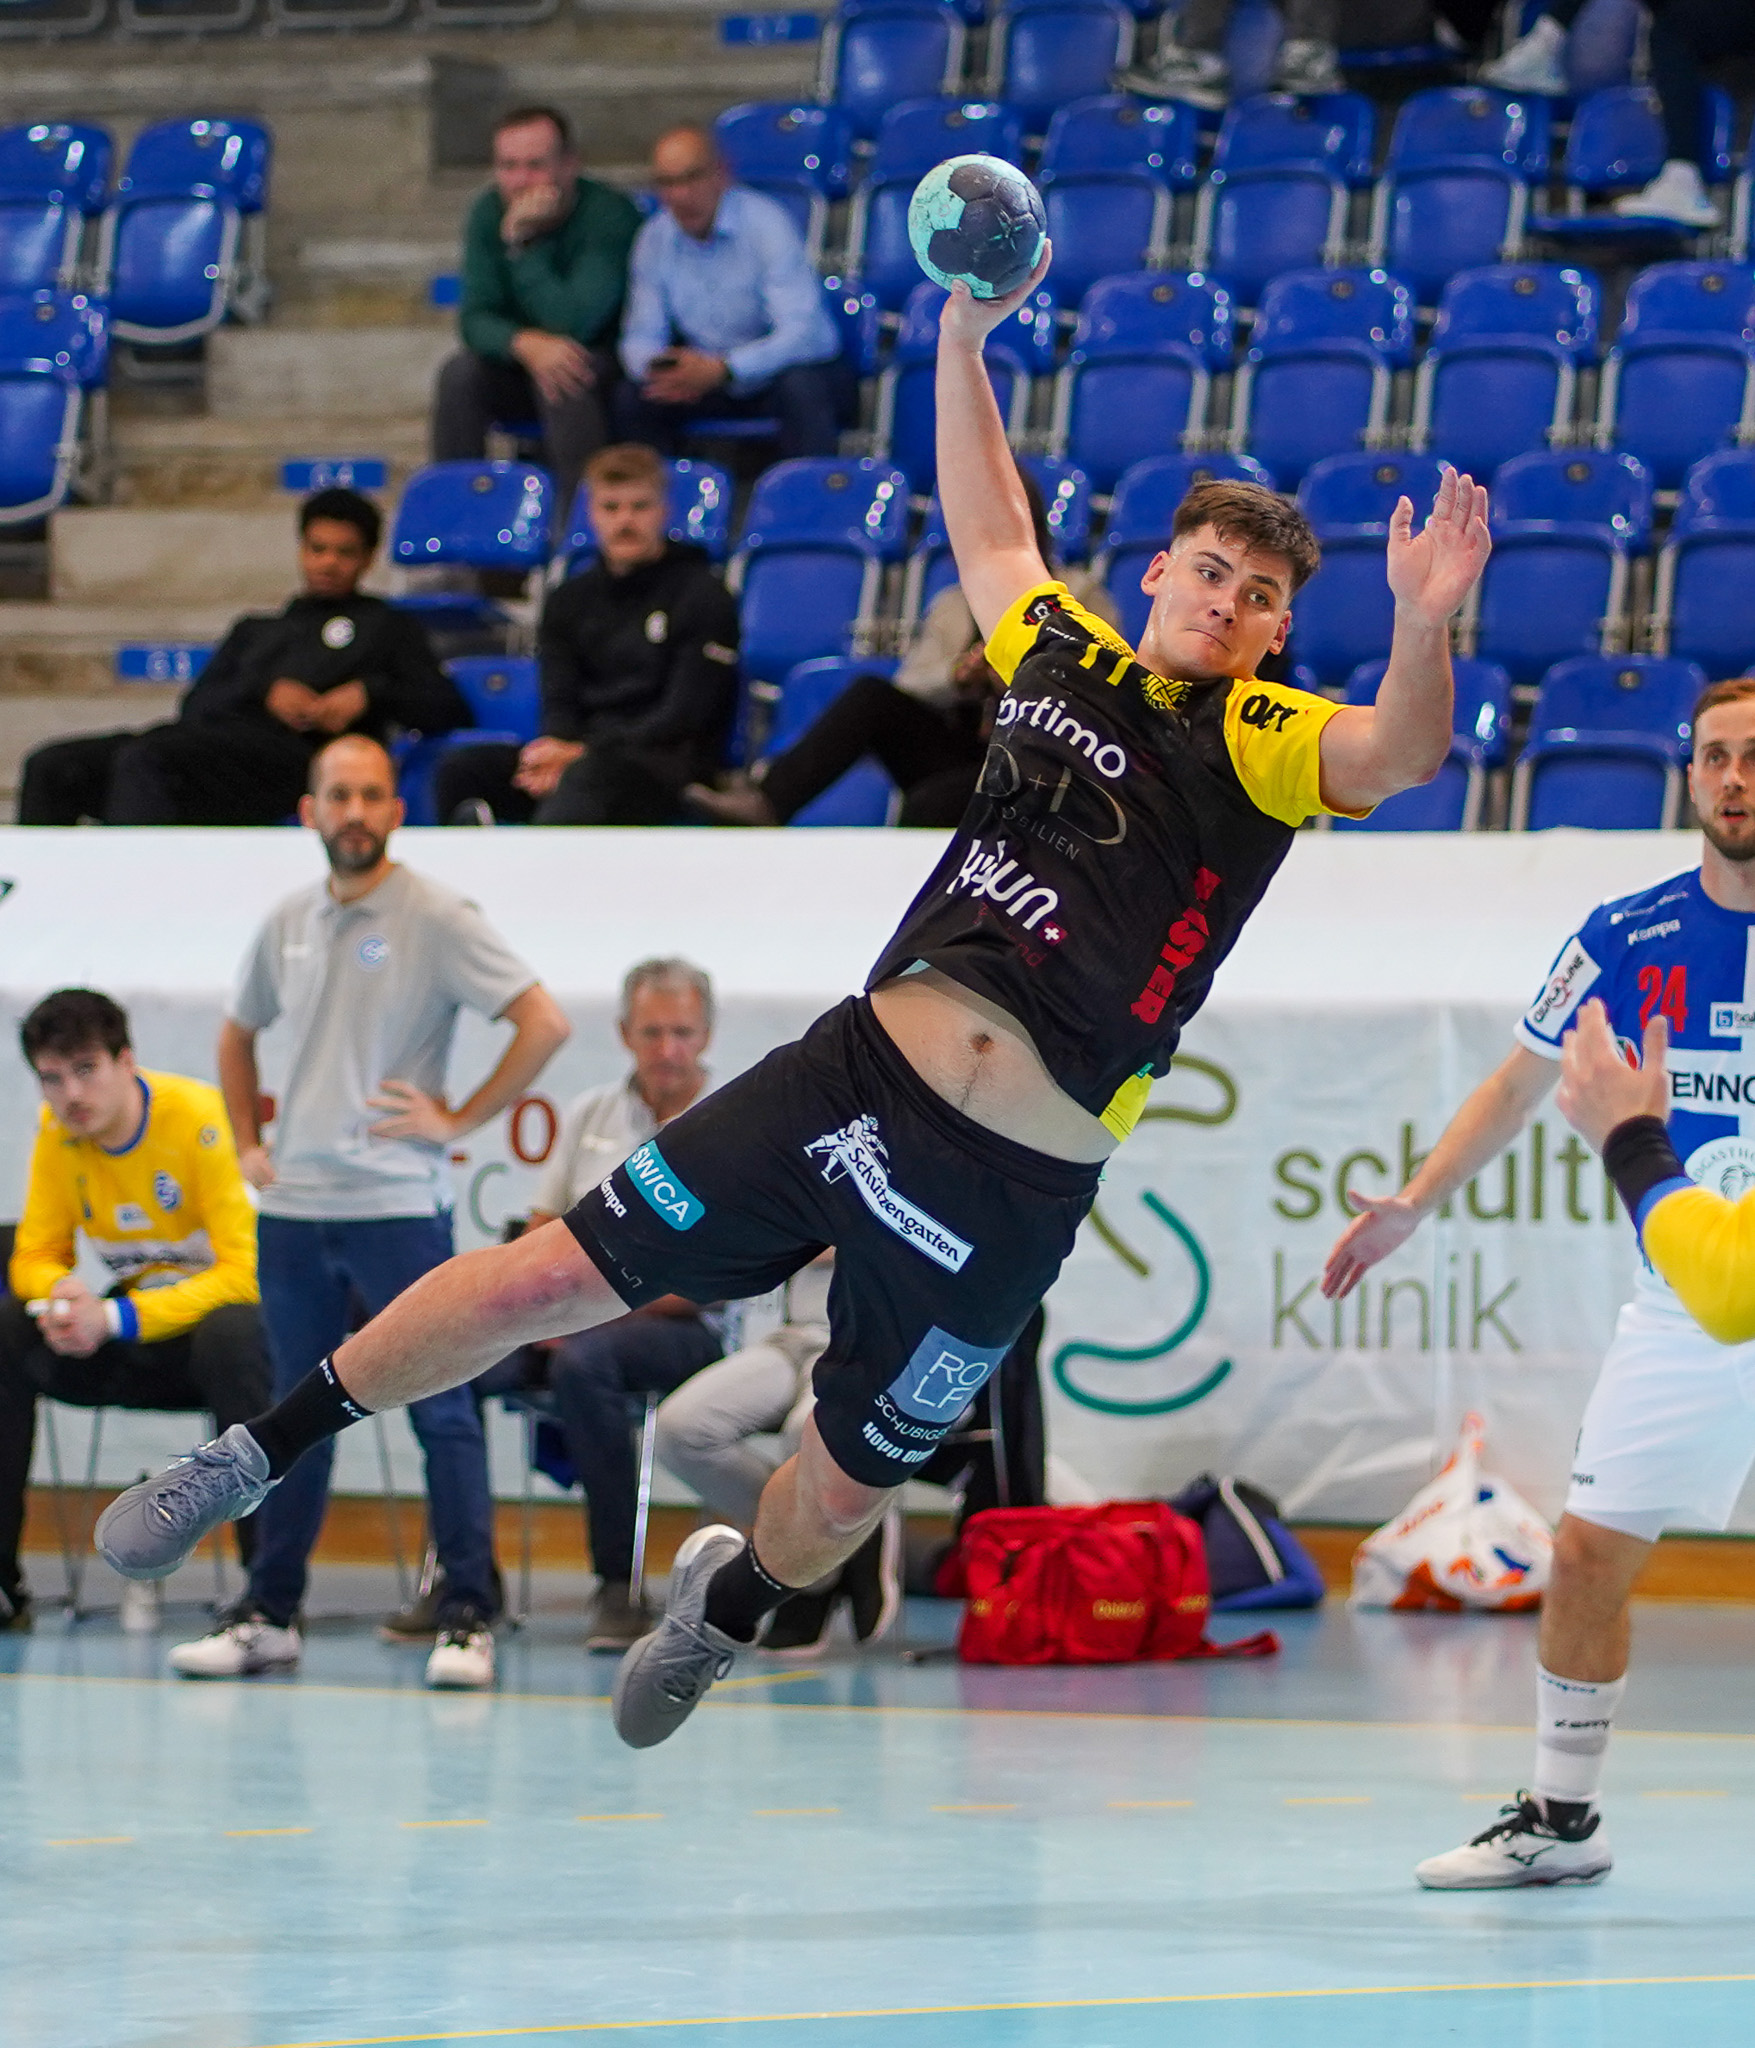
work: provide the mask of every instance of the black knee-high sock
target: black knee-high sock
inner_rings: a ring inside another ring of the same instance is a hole
[[[347,1393],[336,1374],[332,1360],[326,1357],[275,1407],[244,1425],[268,1458],[271,1478],[279,1479],[302,1452],[372,1413]]]
[[[703,1620],[737,1642],[752,1642],[762,1621],[797,1589],[776,1579],[761,1565],[751,1543],[747,1541],[742,1550],[716,1571],[708,1586]]]

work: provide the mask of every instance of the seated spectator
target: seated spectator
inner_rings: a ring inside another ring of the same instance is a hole
[[[214,1087],[185,1077],[137,1069],[124,1010],[100,992],[68,988],[44,997],[24,1018],[19,1039],[43,1096],[23,1209],[0,1302],[0,1632],[29,1629],[32,1607],[21,1573],[19,1549],[38,1397],[85,1407],[208,1411],[221,1429],[260,1413],[269,1400],[269,1372],[258,1305],[255,1222],[221,1097]],[[97,1297],[75,1274],[80,1232],[115,1280],[107,1296]],[[255,1516],[237,1524],[237,1546],[247,1566],[252,1554]]]
[[[1117,88],[1151,98],[1180,100],[1207,109],[1223,108],[1230,96],[1230,73],[1223,51],[1234,0],[1191,0],[1177,18],[1174,32],[1164,29],[1155,53],[1146,64],[1117,73]],[[1339,0],[1285,0],[1285,34],[1278,51],[1273,82],[1274,90],[1302,94],[1332,93],[1347,89],[1337,62],[1336,27]]]
[[[952,584],[931,601],[893,683],[875,674],[856,678],[789,749],[757,765],[751,776],[718,790],[695,784],[684,793],[690,809],[721,824],[781,825],[832,785],[865,755],[874,756],[903,794],[899,825],[946,828],[957,824],[974,793],[1003,685],[986,660],[982,639],[961,588]],[[1109,593],[1089,570],[1058,570],[1076,599],[1113,625],[1120,621]],[[1019,470],[1044,561],[1053,564],[1054,552],[1041,493],[1028,471]]]
[[[1657,177],[1641,190],[1616,200],[1615,213],[1628,218],[1649,219],[1699,231],[1720,226],[1720,214],[1705,185],[1708,140],[1703,108],[1706,66],[1755,52],[1755,6],[1726,4],[1726,0],[1645,0],[1650,17],[1650,78],[1659,98],[1665,135],[1665,160]]]
[[[1557,97],[1570,93],[1565,58],[1569,32],[1586,0],[1548,0],[1533,24],[1502,55],[1480,68],[1479,81],[1507,92]]]
[[[631,1590],[638,1474],[629,1421],[629,1395],[669,1392],[721,1355],[723,1345],[714,1319],[680,1296],[665,1296],[608,1324],[543,1346],[526,1346],[475,1380],[478,1395],[546,1385],[553,1393],[569,1459],[585,1488],[587,1539],[600,1585],[587,1621],[587,1648],[622,1652],[651,1628],[654,1617]],[[702,1058],[712,1035],[712,986],[706,974],[681,959],[650,959],[630,969],[623,986],[619,1035],[635,1061],[629,1078],[587,1091],[568,1107],[537,1191],[529,1228],[564,1213],[665,1124],[691,1106],[709,1088]]]
[[[382,526],[377,508],[352,491],[329,488],[306,499],[299,516],[302,590],[277,616],[246,616],[232,628],[182,702],[176,720],[141,732],[123,731],[55,742],[35,750],[23,763],[18,812],[20,824],[66,826],[88,819],[115,825],[273,825],[296,812],[314,754],[343,732],[387,740],[395,727],[435,736],[473,722],[468,705],[441,667],[417,618],[357,589],[375,554]]]
[[[628,256],[640,224],[638,211],[625,195],[582,175],[566,119],[548,107],[528,107],[506,114],[496,126],[493,142],[493,185],[478,196],[466,218],[459,327],[464,347],[440,368],[430,435],[434,460],[481,459],[491,427],[539,420],[546,465],[557,486],[558,517],[564,517],[585,462],[608,438],[605,398],[615,379],[614,333],[626,288]]]
[[[790,217],[776,201],[734,183],[707,130],[685,125],[662,135],[653,149],[653,180],[664,209],[643,224],[633,248],[629,300],[621,338],[621,363],[632,382],[617,394],[622,435],[677,455],[685,429],[699,418],[775,417],[782,457],[833,455],[851,381],[840,360],[840,342],[820,282]]]
[[[594,565],[560,585],[546,600],[539,635],[542,702],[539,737],[524,746],[485,744],[456,749],[441,761],[435,780],[437,815],[448,821],[630,826],[679,822],[683,786],[717,770],[735,710],[739,622],[736,606],[700,548],[668,539],[668,476],[651,449],[632,443],[602,450],[586,468],[589,514],[599,553]]]

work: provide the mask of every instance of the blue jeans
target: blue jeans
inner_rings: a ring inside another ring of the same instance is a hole
[[[259,1284],[277,1402],[345,1339],[352,1323],[355,1296],[373,1316],[426,1273],[453,1256],[451,1221],[447,1215],[365,1220],[303,1221],[262,1215],[258,1220]],[[447,1586],[440,1625],[468,1606],[493,1616],[492,1506],[484,1434],[476,1400],[466,1384],[411,1404],[407,1415],[424,1452],[432,1535]],[[258,1511],[258,1537],[250,1587],[252,1603],[271,1621],[284,1627],[303,1601],[309,1558],[324,1518],[333,1459],[333,1439],[303,1452]]]

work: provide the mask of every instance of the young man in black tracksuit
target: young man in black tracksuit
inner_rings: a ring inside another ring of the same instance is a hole
[[[346,731],[387,742],[394,727],[436,736],[473,723],[467,702],[439,665],[423,627],[413,616],[357,589],[379,544],[381,521],[376,506],[352,491],[329,488],[306,499],[300,514],[301,591],[277,616],[244,616],[227,634],[169,724],[55,742],[34,751],[23,764],[18,817],[22,825],[74,825],[87,817],[111,825],[270,825],[285,822],[297,807],[314,753]]]
[[[699,549],[668,540],[668,478],[662,459],[643,445],[625,444],[600,451],[585,471],[599,561],[555,590],[545,608],[539,638],[542,690],[541,735],[523,747],[487,744],[457,750],[440,765],[434,789],[440,819],[484,823],[481,804],[500,822],[577,825],[656,825],[683,821],[680,791],[719,768],[735,707],[738,622],[737,606]]]

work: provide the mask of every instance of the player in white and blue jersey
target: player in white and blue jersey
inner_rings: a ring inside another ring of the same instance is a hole
[[[1643,1261],[1585,1412],[1540,1623],[1536,1764],[1532,1784],[1475,1840],[1417,1866],[1419,1883],[1434,1890],[1596,1882],[1612,1867],[1597,1798],[1614,1715],[1626,1680],[1631,1592],[1652,1545],[1666,1526],[1723,1529],[1755,1459],[1755,1342],[1717,1342],[1648,1262]],[[1701,865],[1636,894],[1602,904],[1563,946],[1505,1061],[1465,1102],[1415,1176],[1392,1198],[1354,1197],[1363,1212],[1335,1244],[1324,1274],[1324,1293],[1337,1300],[1512,1141],[1559,1078],[1562,1048],[1587,1002],[1600,1001],[1625,1056],[1637,1060],[1647,1026],[1659,1016],[1668,1028],[1668,1137],[1689,1176],[1732,1201],[1755,1184],[1755,676],[1711,686],[1696,706],[1689,788],[1705,840]]]

